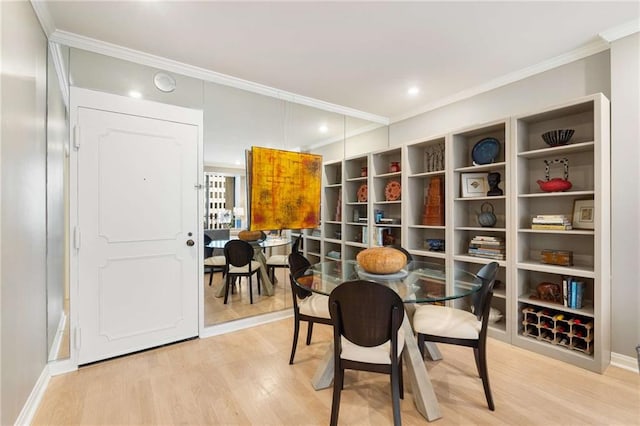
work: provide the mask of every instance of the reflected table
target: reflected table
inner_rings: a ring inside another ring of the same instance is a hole
[[[443,265],[426,262],[412,261],[399,273],[387,275],[370,274],[361,269],[357,262],[353,261],[333,261],[323,262],[313,265],[300,276],[296,277],[296,284],[310,291],[326,295],[343,282],[360,279],[373,281],[390,287],[399,294],[405,304],[406,311],[412,311],[415,303],[425,303],[442,302],[471,295],[481,288],[481,280],[470,272],[457,269],[447,272]],[[408,376],[410,377],[416,408],[427,420],[432,421],[441,417],[439,406],[422,357],[419,350],[406,312],[403,327],[406,336],[403,354]],[[313,378],[313,385],[316,390],[330,387],[334,374],[333,347],[329,347]],[[429,344],[427,348],[431,359],[441,359],[439,352],[434,344]]]
[[[268,239],[248,242],[254,247],[254,260],[260,262],[260,280],[262,284],[262,287],[266,295],[271,296],[274,294],[273,284],[268,275],[266,265],[266,259],[263,252],[264,249],[287,245],[291,243],[291,239],[279,237],[273,238],[268,237]],[[225,244],[231,240],[212,240],[207,246],[208,248],[219,249],[224,249]],[[224,296],[224,285],[222,285],[214,296],[219,298]]]

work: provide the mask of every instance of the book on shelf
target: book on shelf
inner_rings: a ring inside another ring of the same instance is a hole
[[[532,225],[561,225],[570,226],[572,225],[571,218],[565,215],[537,215],[531,221]]]
[[[530,226],[532,230],[572,230],[572,225],[570,224],[538,224],[534,223]]]
[[[497,260],[504,260],[506,259],[505,254],[483,254],[471,252],[467,253],[471,256],[477,257],[486,258]]]
[[[583,305],[584,296],[585,288],[585,282],[570,276],[564,276],[562,281],[563,301],[563,305],[571,309],[582,309]]]
[[[504,241],[504,238],[501,237],[487,236],[476,235],[473,239],[473,240],[482,241],[492,242],[499,241]]]

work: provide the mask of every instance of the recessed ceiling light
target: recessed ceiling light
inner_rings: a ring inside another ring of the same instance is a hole
[[[407,91],[409,95],[414,96],[418,94],[420,90],[419,89],[418,87],[414,86],[410,87]]]
[[[320,126],[318,130],[319,130],[319,132],[323,133],[327,133],[328,131],[329,130],[327,125],[325,124],[324,124]]]
[[[142,96],[142,94],[140,92],[132,90],[132,91],[129,92],[129,96],[133,98],[141,98]]]

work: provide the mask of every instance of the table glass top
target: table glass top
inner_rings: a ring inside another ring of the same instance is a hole
[[[253,245],[256,244],[263,248],[275,247],[290,244],[291,242],[290,238],[274,237],[267,237],[267,239],[260,241],[254,241],[248,242]],[[209,248],[218,248],[222,249],[229,240],[225,239],[226,240],[213,240],[206,246]]]
[[[296,277],[296,283],[301,286],[314,292],[327,295],[342,282],[361,279],[377,282],[391,287],[398,293],[405,303],[413,303],[442,301],[459,298],[475,293],[481,286],[481,280],[472,273],[459,269],[453,271],[453,276],[447,286],[447,272],[444,265],[418,261],[413,261],[408,264],[398,273],[386,275],[369,274],[360,267],[354,259],[346,261],[328,261],[313,265],[300,276]]]

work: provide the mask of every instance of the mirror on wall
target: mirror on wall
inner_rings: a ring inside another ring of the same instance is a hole
[[[343,158],[351,150],[371,151],[371,140],[361,134],[377,130],[380,125],[314,107],[198,79],[71,47],[69,51],[69,85],[131,97],[133,91],[143,99],[203,110],[204,122],[204,181],[217,182],[215,200],[210,200],[208,190],[203,191],[203,204],[211,208],[204,211],[203,224],[206,230],[218,229],[227,230],[231,239],[247,225],[245,151],[253,146],[258,146],[286,150],[329,154],[325,161]],[[247,283],[238,284],[230,301],[225,306],[220,291],[223,285],[222,273],[203,274],[204,324],[209,326],[290,308],[292,303],[287,268],[276,268],[272,295],[258,295],[254,282],[254,303],[249,302]],[[271,237],[284,237],[288,242],[260,251],[265,259],[274,254],[286,254],[290,251],[292,235],[297,235],[295,230],[275,233]],[[168,73],[175,82],[175,88],[169,92],[159,90],[153,82],[158,73]],[[222,254],[219,248],[210,254],[218,256]],[[345,143],[345,137],[350,136],[353,142]]]

